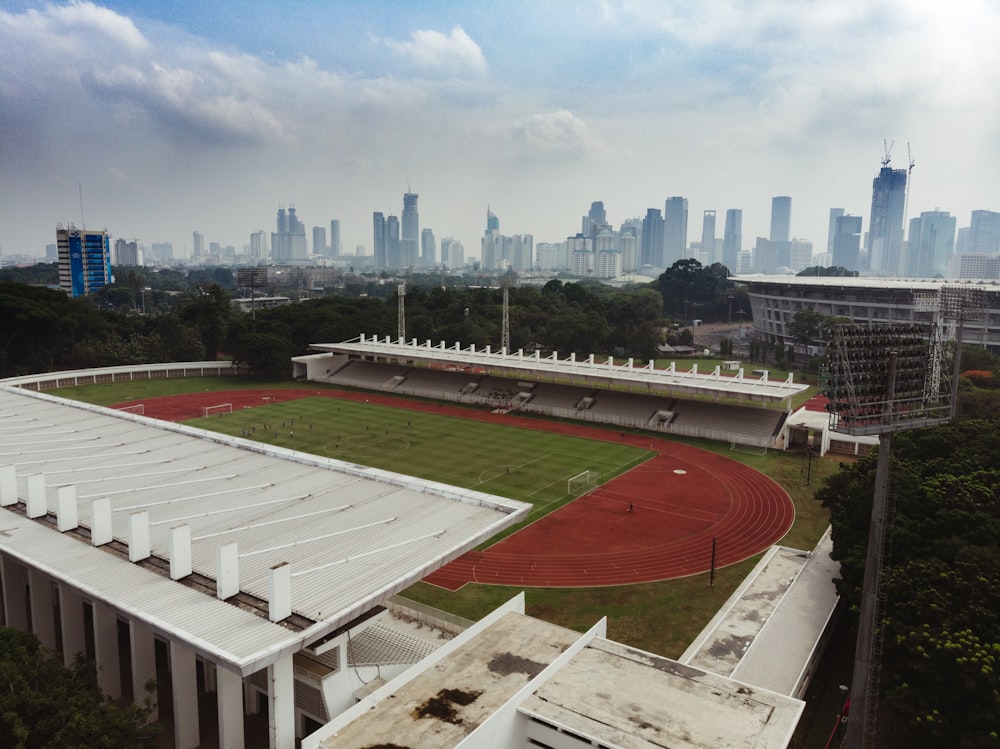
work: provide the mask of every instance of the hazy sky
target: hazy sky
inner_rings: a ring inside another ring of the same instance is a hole
[[[792,195],[792,234],[825,249],[829,207],[867,216],[885,139],[893,141],[892,166],[906,168],[908,141],[915,161],[908,215],[941,207],[967,226],[971,209],[1000,209],[1000,3],[995,0],[692,0],[688,2],[495,0],[470,2],[194,0],[47,3],[0,0],[0,250],[42,254],[59,221],[80,223],[80,183],[86,224],[144,242],[171,241],[178,256],[190,251],[192,230],[241,249],[254,229],[273,231],[278,204],[294,204],[307,229],[340,218],[345,251],[371,244],[371,211],[400,214],[406,185],[419,194],[421,226],[462,240],[468,254],[477,255],[488,203],[499,217],[503,233],[533,233],[536,242],[558,241],[575,232],[593,200],[602,200],[614,225],[680,194],[690,201],[689,239],[700,239],[702,211],[717,209],[720,236],[726,208],[744,209],[744,248],[768,233],[771,196]]]

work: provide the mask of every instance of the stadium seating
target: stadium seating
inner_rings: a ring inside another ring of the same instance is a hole
[[[786,416],[784,410],[705,401],[680,399],[668,394],[661,396],[621,391],[596,390],[592,388],[503,378],[479,373],[384,364],[364,361],[353,361],[329,376],[332,383],[459,402],[501,410],[517,409],[523,412],[710,439],[763,447],[772,446]]]

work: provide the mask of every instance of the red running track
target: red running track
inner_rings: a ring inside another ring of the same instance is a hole
[[[435,403],[418,402],[377,393],[333,390],[286,389],[217,391],[142,400],[146,416],[174,421],[200,417],[204,406],[231,402],[236,409],[319,395],[560,433],[593,439],[622,442],[658,452],[652,459],[485,550],[468,552],[425,578],[428,583],[455,590],[470,582],[527,587],[594,587],[667,580],[710,571],[713,539],[717,540],[716,567],[723,567],[747,559],[780,540],[794,522],[794,507],[786,492],[769,478],[733,460],[709,451],[642,434],[623,434],[576,423],[553,422]]]

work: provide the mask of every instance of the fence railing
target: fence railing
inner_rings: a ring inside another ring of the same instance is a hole
[[[212,361],[208,362],[177,362],[109,367],[81,370],[71,370],[19,376],[0,380],[0,384],[9,385],[37,391],[82,385],[116,382],[202,376],[240,376],[252,374],[248,368],[235,366],[229,361]]]

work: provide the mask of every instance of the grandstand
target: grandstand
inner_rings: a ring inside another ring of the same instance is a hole
[[[492,352],[490,348],[431,346],[429,341],[422,345],[362,337],[340,344],[312,344],[321,353],[293,359],[296,377],[331,384],[420,396],[504,411],[515,410],[539,415],[601,423],[618,427],[704,438],[767,449],[777,444],[793,398],[808,386],[795,383],[791,375],[785,380],[770,380],[766,371],[760,376],[744,377],[744,371],[699,373],[695,364],[690,371],[679,371],[675,365],[659,370],[651,362],[640,367],[631,359],[620,365],[610,359],[600,362],[593,354],[586,359],[560,358],[557,352],[543,359],[540,354]]]

